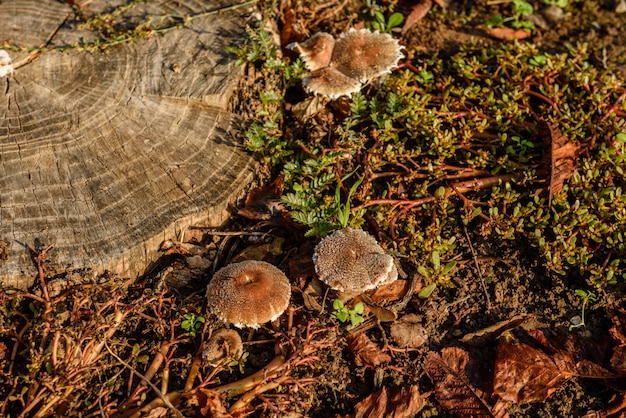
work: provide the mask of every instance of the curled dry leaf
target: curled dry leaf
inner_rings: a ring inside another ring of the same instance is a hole
[[[378,304],[383,304],[399,300],[403,298],[406,294],[409,289],[409,282],[406,280],[396,280],[396,281],[383,285],[370,292],[369,296],[372,302]]]
[[[422,346],[426,343],[428,339],[426,331],[420,323],[420,318],[414,314],[407,314],[392,324],[390,330],[391,336],[398,345],[399,347],[406,348],[417,348]]]
[[[429,352],[424,362],[424,370],[434,384],[436,398],[443,407],[451,413],[460,417],[491,417],[504,418],[509,416],[506,410],[506,404],[502,402],[492,403],[490,398],[484,391],[470,382],[469,376],[477,375],[468,369],[474,369],[469,353],[459,347],[448,347],[441,350],[441,354]]]
[[[9,351],[7,346],[4,342],[0,342],[0,360],[3,360],[8,358],[9,356]]]
[[[416,4],[412,6],[410,13],[406,17],[404,24],[402,28],[402,34],[406,33],[413,25],[425,17],[428,12],[432,7],[432,0],[419,0]]]
[[[189,402],[191,406],[197,406],[196,417],[201,418],[233,418],[223,405],[219,393],[208,389],[200,388],[194,397],[190,398]]]
[[[503,27],[496,28],[487,28],[486,32],[488,35],[500,40],[511,41],[525,39],[531,36],[530,32],[520,29],[515,29]]]
[[[460,340],[463,343],[475,346],[485,345],[494,340],[504,332],[519,326],[533,315],[519,314],[521,315],[516,315],[509,319],[502,321],[500,321],[490,326],[475,332],[464,335]]]
[[[420,393],[418,385],[412,385],[398,390],[389,390],[385,387],[369,396],[355,406],[355,418],[411,418],[425,407],[425,400],[431,393]]]
[[[515,340],[510,332],[506,332],[498,344],[494,376],[494,392],[500,399],[518,404],[544,401],[564,383],[572,377],[577,376],[592,378],[602,378],[615,377],[612,373],[591,361],[583,359],[577,360],[573,353],[560,349],[546,338],[544,346],[549,349],[550,353]]]
[[[277,225],[282,222],[282,214],[287,211],[284,205],[280,201],[280,196],[282,195],[284,187],[284,176],[280,175],[273,182],[251,190],[246,199],[245,206],[238,211],[239,215],[252,220],[270,220]]]
[[[378,348],[366,335],[362,333],[350,335],[346,338],[348,342],[348,348],[354,359],[355,364],[358,366],[365,366],[375,368],[382,364],[390,361],[391,357]]]
[[[576,155],[579,149],[578,145],[570,141],[559,129],[556,123],[544,123],[544,129],[549,137],[551,152],[550,170],[549,203],[551,203],[553,196],[557,195],[562,189],[566,181],[574,174]]]

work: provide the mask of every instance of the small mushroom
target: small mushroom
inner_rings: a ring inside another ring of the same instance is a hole
[[[316,271],[320,279],[332,289],[349,293],[361,293],[365,291],[396,280],[398,275],[393,257],[385,253],[373,237],[360,229],[346,228],[337,231],[323,239],[315,248],[313,259]]]
[[[395,67],[403,56],[401,51],[402,47],[398,43],[391,35],[365,29],[356,30],[351,28],[348,32],[341,34],[337,40],[327,33],[318,33],[302,43],[291,43],[287,47],[298,52],[302,58],[309,72],[303,76],[303,85],[308,91],[334,99],[344,95],[350,95],[360,90],[363,84],[388,73]]]
[[[213,333],[212,335],[206,343],[206,348],[202,353],[202,359],[212,366],[217,365],[222,359],[230,359],[237,360],[243,355],[243,344],[240,335],[235,331],[231,329],[220,329]]]
[[[289,303],[291,292],[290,284],[284,273],[276,267],[266,262],[253,260],[247,260],[226,266],[216,272],[207,287],[207,299],[210,310],[222,320],[231,323],[238,328],[247,327],[257,328],[262,324],[275,320],[284,312]]]

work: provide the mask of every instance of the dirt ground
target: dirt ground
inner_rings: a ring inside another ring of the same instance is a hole
[[[116,332],[120,357],[126,358],[135,343],[152,360],[161,342],[179,333],[182,315],[193,314],[207,318],[197,338],[181,337],[175,344],[175,355],[169,352],[169,390],[182,390],[195,354],[206,348],[208,337],[225,326],[206,309],[205,288],[215,270],[232,262],[248,259],[264,259],[285,271],[292,284],[291,306],[276,324],[252,332],[236,329],[244,341],[245,361],[216,369],[204,362],[200,367],[201,388],[176,405],[185,416],[340,417],[405,417],[492,416],[541,417],[624,416],[625,379],[584,378],[580,368],[559,366],[564,357],[575,362],[590,361],[608,368],[615,338],[623,337],[625,316],[618,310],[626,305],[626,284],[622,282],[599,292],[596,301],[589,302],[585,310],[586,327],[568,329],[581,313],[582,301],[574,289],[588,288],[581,277],[552,275],[544,268],[537,249],[522,239],[510,240],[482,236],[471,222],[465,231],[461,224],[455,234],[463,253],[448,288],[440,286],[425,300],[416,295],[426,284],[406,260],[398,258],[401,280],[383,291],[366,295],[365,321],[353,327],[332,317],[333,294],[327,294],[315,276],[311,259],[316,240],[302,237],[305,229],[241,217],[233,207],[233,220],[220,231],[197,228],[185,235],[184,243],[171,243],[147,274],[118,296],[127,306],[145,304],[144,314],[121,326]],[[573,1],[562,20],[537,30],[525,42],[533,42],[547,52],[564,52],[567,43],[588,42],[592,48],[592,62],[626,78],[626,14],[616,14],[617,1]],[[415,45],[443,57],[453,55],[462,44],[478,39],[486,43],[504,42],[486,35],[484,22],[498,12],[505,13],[507,4],[487,6],[485,2],[451,0],[445,12],[437,5],[402,36],[401,43]],[[499,410],[493,386],[497,358],[505,355],[507,347],[533,347],[548,357],[535,357],[535,364],[551,359],[546,368],[564,370],[552,383],[544,381],[547,400],[522,403],[508,402]],[[362,4],[348,1],[342,6],[325,7],[320,13],[333,9],[329,16],[308,28],[338,34],[364,17]],[[126,369],[101,399],[128,399],[133,380]],[[243,396],[223,387],[260,372],[264,377]],[[243,408],[230,416],[225,410],[246,397]],[[460,407],[471,392],[477,404],[468,410]],[[414,2],[400,2],[398,9],[408,15]],[[133,366],[143,374],[150,362],[137,361]],[[146,398],[131,405],[142,405],[156,397],[149,391]],[[171,416],[166,412],[154,410],[149,416]],[[101,381],[115,373],[103,369]],[[158,371],[154,380],[164,380],[162,369]],[[67,312],[82,314],[68,303]],[[276,369],[266,369],[269,362],[280,364]],[[448,400],[442,399],[444,389],[451,392]],[[313,6],[299,3],[302,11]],[[20,410],[15,404],[8,411]]]

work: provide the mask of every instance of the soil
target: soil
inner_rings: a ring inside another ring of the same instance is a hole
[[[398,259],[402,286],[389,288],[387,296],[374,293],[356,300],[366,300],[365,322],[354,326],[332,317],[332,301],[337,295],[327,294],[315,276],[311,260],[315,242],[292,224],[244,219],[233,207],[233,221],[219,232],[196,228],[186,235],[184,243],[174,243],[139,282],[117,289],[121,299],[145,314],[122,325],[115,335],[122,358],[127,358],[134,344],[141,344],[142,352],[154,359],[157,346],[175,334],[181,334],[180,323],[184,313],[192,313],[207,318],[196,338],[178,341],[170,366],[169,391],[183,388],[194,354],[211,333],[226,326],[207,310],[204,292],[213,272],[229,263],[246,259],[263,259],[283,269],[292,282],[291,308],[275,322],[252,332],[237,329],[248,354],[241,371],[237,365],[222,368],[205,383],[205,389],[217,388],[260,371],[280,353],[287,355],[286,366],[278,376],[267,372],[278,385],[256,394],[244,410],[252,416],[309,417],[354,416],[356,405],[384,387],[391,392],[415,386],[424,397],[424,407],[414,414],[396,415],[429,417],[476,416],[477,412],[453,413],[434,393],[437,389],[424,365],[429,353],[441,353],[444,348],[459,347],[470,354],[473,371],[465,375],[470,385],[489,394],[491,389],[498,346],[505,336],[538,346],[528,332],[540,330],[550,341],[571,336],[590,343],[608,339],[617,310],[626,303],[626,284],[622,282],[599,292],[597,299],[586,306],[584,327],[569,330],[573,318],[581,314],[582,300],[574,290],[588,287],[580,277],[552,274],[544,268],[537,250],[522,239],[510,240],[482,236],[471,223],[465,230],[460,222],[456,236],[462,254],[449,287],[440,287],[424,300],[416,295],[425,284],[406,260]],[[564,52],[568,43],[589,42],[593,63],[626,78],[626,14],[615,14],[616,1],[577,1],[568,7],[563,21],[536,31],[525,42],[534,42],[547,52]],[[446,11],[437,6],[401,37],[405,45],[420,45],[426,52],[450,57],[463,44],[479,40],[486,43],[503,42],[486,36],[484,22],[497,13],[506,13],[508,5],[487,6],[486,2],[451,1]],[[602,381],[572,376],[543,402],[506,405],[511,417],[579,417],[596,412],[601,416],[624,396],[623,388]],[[292,6],[312,34],[320,30],[338,34],[363,17],[363,5],[353,2],[332,2],[314,15],[311,11],[315,5],[295,2]],[[198,392],[177,406],[185,416],[219,416],[220,406],[230,407],[240,396],[225,396],[211,404],[209,392]],[[127,399],[130,374],[126,369],[109,397]],[[370,340],[372,357],[360,358],[366,352],[353,341],[360,332]],[[199,378],[206,378],[215,370],[210,364],[201,364]],[[399,8],[407,15],[413,2],[400,2]],[[380,412],[357,416],[383,417],[390,413]],[[144,374],[148,363],[133,363]],[[509,324],[495,330],[491,327],[503,321]],[[485,394],[484,399],[494,405],[496,399]],[[159,371],[154,380],[162,380],[163,372]],[[352,308],[356,302],[345,301]],[[388,404],[403,403],[395,399]],[[148,400],[155,398],[149,391]]]

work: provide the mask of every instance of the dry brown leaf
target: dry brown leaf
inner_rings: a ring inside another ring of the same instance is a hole
[[[9,356],[9,351],[7,346],[4,342],[0,342],[0,360],[3,360],[8,358]]]
[[[292,9],[287,10],[283,11],[282,16],[282,28],[280,34],[281,45],[284,49],[290,43],[301,39],[296,39],[293,28],[296,21],[296,12]]]
[[[273,182],[251,190],[246,199],[245,206],[238,211],[239,215],[252,220],[270,220],[278,223],[282,223],[282,213],[286,212],[286,208],[280,200],[284,187],[284,176],[280,175]]]
[[[557,123],[544,123],[549,135],[551,147],[550,181],[549,192],[549,205],[553,197],[561,191],[565,182],[573,175],[575,168],[575,163],[576,155],[579,149],[578,145],[570,141],[559,129]]]
[[[516,29],[501,27],[496,28],[487,28],[486,32],[488,35],[500,40],[511,41],[525,39],[531,36],[530,32],[520,29]]]
[[[440,7],[445,9],[445,8],[449,7],[451,0],[435,0],[435,3]]]
[[[484,345],[490,341],[494,340],[504,332],[517,327],[526,321],[532,315],[519,314],[521,315],[516,315],[509,319],[499,322],[475,332],[464,335],[460,340],[462,342],[473,346]]]
[[[411,418],[425,407],[425,400],[431,392],[420,394],[417,384],[397,390],[389,390],[385,387],[369,396],[362,401],[355,405],[355,418]]]
[[[498,345],[494,375],[494,394],[506,401],[513,402],[517,404],[544,401],[571,377],[578,376],[592,378],[601,378],[614,377],[611,373],[594,362],[584,359],[576,360],[573,353],[560,349],[546,338],[542,343],[551,353],[546,352],[526,344],[515,341],[511,334],[507,332],[503,336]],[[539,332],[535,332],[536,336],[543,335]]]
[[[382,304],[399,300],[403,298],[409,289],[410,285],[407,280],[398,279],[388,284],[381,286],[370,292],[367,293],[369,297],[372,302],[378,304]]]
[[[504,403],[499,401],[493,405],[488,396],[483,390],[470,383],[469,376],[475,377],[476,373],[469,370],[472,366],[469,353],[458,347],[448,347],[441,350],[441,354],[429,352],[424,362],[424,370],[434,384],[435,390],[435,395],[442,406],[451,413],[459,417],[491,417],[504,418],[509,416]]]
[[[367,304],[366,302],[366,307],[368,311],[372,314],[381,322],[394,322],[397,318],[397,313],[391,310],[384,307],[379,306],[372,304]]]
[[[191,406],[197,406],[196,413],[196,418],[234,418],[226,409],[223,405],[219,393],[208,389],[200,388],[198,392],[197,390],[195,398],[190,398],[189,401]]]
[[[419,0],[416,4],[412,6],[411,11],[406,17],[404,24],[402,28],[402,34],[406,33],[413,25],[422,19],[428,12],[432,7],[432,0]]]
[[[354,334],[347,336],[348,348],[352,355],[357,366],[365,366],[375,368],[382,364],[390,361],[391,357],[378,348],[366,335],[362,333]]]
[[[390,332],[391,336],[398,345],[399,347],[406,348],[415,348],[423,346],[428,341],[427,332],[420,323],[420,318],[414,314],[407,314],[392,324],[390,328]]]

